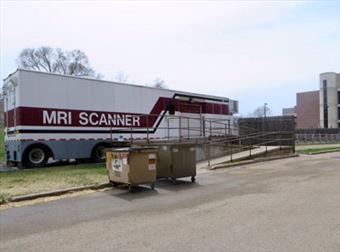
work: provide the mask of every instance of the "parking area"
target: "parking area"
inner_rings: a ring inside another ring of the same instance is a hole
[[[156,182],[156,191],[141,187],[131,194],[125,189],[114,189],[56,201],[1,211],[0,226],[0,251],[162,251],[317,251],[340,251],[340,152],[312,156],[303,156],[205,172],[198,174],[196,183],[191,183],[188,179],[184,179],[177,186],[165,181]]]

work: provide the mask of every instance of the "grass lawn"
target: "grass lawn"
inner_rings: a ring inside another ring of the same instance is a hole
[[[34,169],[28,169],[9,172],[0,172],[0,202],[5,201],[8,197],[28,194],[41,192],[45,192],[79,186],[94,184],[105,183],[109,181],[106,172],[105,163],[92,164],[69,165],[65,166],[58,166]]]
[[[340,141],[336,141],[336,142],[325,143],[321,142],[317,143],[319,142],[313,143],[296,143],[296,146],[304,146],[317,145],[321,145],[326,144],[324,145],[331,144],[340,144]]]
[[[310,148],[296,151],[299,153],[303,154],[316,153],[320,153],[328,151],[334,151],[339,150],[340,152],[340,147],[331,147],[327,148]]]
[[[9,172],[0,172],[0,204],[6,201],[9,197],[41,192],[45,192],[79,186],[103,183],[108,182],[108,179],[104,163],[95,164],[91,163],[91,164],[70,165],[62,166],[57,166],[42,168],[21,170]],[[0,163],[4,163],[5,158],[4,141],[4,136],[3,127],[0,125]]]

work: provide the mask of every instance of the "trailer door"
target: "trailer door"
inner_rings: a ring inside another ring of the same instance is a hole
[[[6,133],[13,132],[15,132],[16,124],[16,87],[12,86],[10,86],[7,90],[4,98],[5,120]]]

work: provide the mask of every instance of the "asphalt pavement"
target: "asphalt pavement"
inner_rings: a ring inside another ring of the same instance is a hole
[[[0,251],[138,251],[315,251],[340,251],[340,152],[311,156],[305,156],[259,163],[199,173],[196,184],[185,178],[175,186],[167,181],[156,182],[156,190],[151,190],[147,187],[141,187],[131,194],[124,189],[116,189],[29,206],[9,209],[0,212]]]

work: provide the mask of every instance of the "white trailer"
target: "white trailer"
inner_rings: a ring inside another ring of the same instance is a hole
[[[185,136],[202,136],[202,119],[231,120],[233,113],[237,113],[238,103],[228,98],[142,86],[112,82],[94,79],[18,69],[4,80],[3,88],[5,112],[5,145],[7,162],[16,163],[20,166],[37,167],[45,165],[49,157],[55,160],[68,159],[84,159],[91,158],[96,161],[103,160],[104,156],[103,150],[108,147],[139,139],[170,139]],[[194,119],[184,121],[181,117]],[[211,130],[206,133],[213,135]]]

